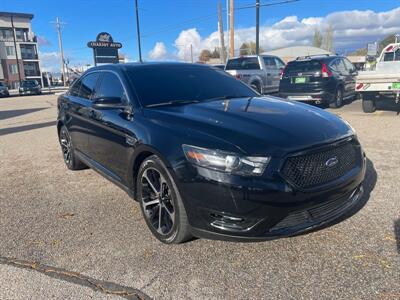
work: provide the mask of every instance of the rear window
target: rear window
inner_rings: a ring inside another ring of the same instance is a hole
[[[321,62],[314,60],[310,60],[308,61],[293,61],[288,63],[285,73],[298,72],[317,72],[321,70]]]
[[[400,61],[400,49],[398,49],[394,52],[387,52],[384,54],[383,61]]]
[[[243,57],[239,58],[229,59],[226,66],[226,70],[249,70],[260,69],[260,67],[259,62],[257,57]]]

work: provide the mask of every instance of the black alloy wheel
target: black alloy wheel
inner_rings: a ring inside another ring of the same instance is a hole
[[[333,108],[338,108],[342,107],[343,103],[343,90],[342,88],[338,88],[335,94],[335,96],[334,101],[330,103],[330,107]]]
[[[66,127],[62,126],[59,133],[59,141],[61,148],[65,164],[70,170],[80,170],[86,168],[86,165],[85,165],[76,157],[70,135]]]
[[[161,160],[155,156],[151,156],[143,162],[140,168],[137,183],[137,189],[143,215],[148,226],[155,237],[161,241],[168,244],[174,244],[183,242],[191,238],[191,236],[186,214],[183,204],[173,180]]]

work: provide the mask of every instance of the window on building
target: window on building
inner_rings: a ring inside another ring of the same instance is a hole
[[[12,74],[18,74],[18,69],[17,64],[11,64],[7,67],[9,67],[9,73]]]
[[[6,52],[7,56],[15,56],[15,47],[13,46],[6,46]]]
[[[13,38],[13,33],[11,29],[9,28],[0,28],[0,40],[11,41]]]

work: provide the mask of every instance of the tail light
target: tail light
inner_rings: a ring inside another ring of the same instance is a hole
[[[330,71],[325,63],[323,63],[322,66],[321,71],[321,75],[323,78],[327,78],[332,76],[333,75],[331,71]]]
[[[241,75],[240,74],[236,74],[235,77],[236,79],[240,80],[241,79]]]
[[[280,79],[283,79],[283,77],[285,73],[287,66],[286,64],[285,67],[281,68],[280,71]]]

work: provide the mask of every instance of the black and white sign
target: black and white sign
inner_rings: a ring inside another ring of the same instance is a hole
[[[119,62],[118,57],[118,49],[122,48],[122,43],[114,42],[112,36],[106,32],[102,32],[97,35],[96,41],[92,41],[88,42],[87,47],[93,48],[95,65],[100,64],[117,63]]]

